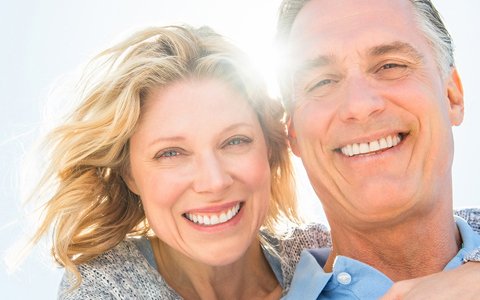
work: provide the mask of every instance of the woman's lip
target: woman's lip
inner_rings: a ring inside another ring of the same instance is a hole
[[[233,202],[229,202],[219,205],[211,206],[200,208],[198,208],[186,211],[184,214],[190,213],[191,214],[202,214],[215,213],[219,213],[227,210],[230,209],[236,205],[240,203],[240,204],[243,202],[239,201],[231,201]]]
[[[233,210],[237,211],[232,215],[228,217],[224,216],[225,219],[222,221],[218,214],[201,214],[195,215],[195,217],[191,214],[183,214],[183,216],[188,223],[192,226],[199,230],[203,231],[222,230],[231,226],[233,226],[238,223],[240,219],[243,214],[243,210],[244,202],[235,202],[238,203],[227,211],[233,212]],[[215,215],[216,219],[215,223],[211,224],[212,219]],[[205,221],[203,217],[208,218],[208,222]],[[201,217],[202,218],[201,222],[197,217]],[[225,215],[224,211],[222,211],[221,215]],[[239,206],[236,208],[234,207]]]

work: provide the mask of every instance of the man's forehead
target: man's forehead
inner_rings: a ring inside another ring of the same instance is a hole
[[[367,48],[365,48],[363,53],[358,53],[360,57],[364,58],[366,61],[378,59],[388,55],[400,56],[413,62],[419,63],[424,59],[424,55],[411,44],[400,41],[399,40],[388,43],[384,43]],[[323,55],[324,54],[315,55],[311,58],[307,57],[299,57],[296,61],[292,59],[291,70],[293,72],[294,76],[320,68],[335,65],[347,61],[346,57],[338,55],[334,53]]]
[[[397,27],[402,28],[415,27],[414,9],[410,2],[406,0],[309,0],[298,13],[293,22],[288,40],[292,43],[296,41],[313,37],[322,33],[325,35],[329,34],[341,38],[344,33],[362,29],[367,25],[372,24],[379,25],[383,27]]]
[[[416,43],[425,39],[416,24],[412,7],[407,0],[391,0],[387,1],[381,0],[367,1],[339,0],[339,2],[347,4],[355,3],[344,7],[331,0],[310,0],[299,13],[293,24],[287,47],[290,58],[296,60],[306,58],[310,60],[319,57],[329,57],[337,55],[339,50],[362,52],[369,51],[376,52],[390,50],[390,48],[401,48],[406,51],[410,48],[416,48]],[[367,4],[372,2],[379,3],[377,6]],[[408,43],[411,47],[405,47]],[[402,43],[405,46],[399,47]]]

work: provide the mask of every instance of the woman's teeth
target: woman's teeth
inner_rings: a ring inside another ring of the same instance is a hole
[[[402,139],[401,133],[396,135],[392,135],[376,140],[366,143],[358,143],[350,144],[345,146],[340,149],[343,154],[350,157],[357,155],[370,153],[394,147],[399,144]]]
[[[206,215],[190,213],[186,213],[185,216],[187,219],[197,224],[207,226],[211,226],[227,222],[228,221],[237,215],[240,209],[240,203],[237,203],[235,206],[219,214],[210,214]]]

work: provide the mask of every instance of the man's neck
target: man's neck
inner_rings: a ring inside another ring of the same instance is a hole
[[[346,256],[363,262],[377,269],[394,281],[408,279],[423,276],[441,271],[444,267],[456,254],[461,246],[461,238],[453,217],[453,211],[450,215],[440,214],[436,211],[423,216],[413,216],[394,225],[386,226],[380,225],[376,228],[367,230],[349,227],[343,223],[335,224],[331,222],[333,248],[325,266],[327,273],[332,270],[335,257],[339,255]]]

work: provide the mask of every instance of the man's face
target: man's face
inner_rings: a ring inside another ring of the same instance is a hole
[[[330,221],[333,215],[341,216],[338,220],[359,219],[369,222],[392,219],[392,214],[399,216],[408,209],[425,206],[429,202],[451,197],[451,164],[453,156],[453,143],[451,126],[460,124],[463,117],[463,96],[460,81],[454,69],[449,76],[442,76],[436,63],[433,50],[416,24],[412,4],[405,0],[310,0],[299,13],[293,25],[289,40],[289,54],[291,58],[294,106],[291,119],[290,134],[294,153],[301,157],[315,191],[321,199]]]

